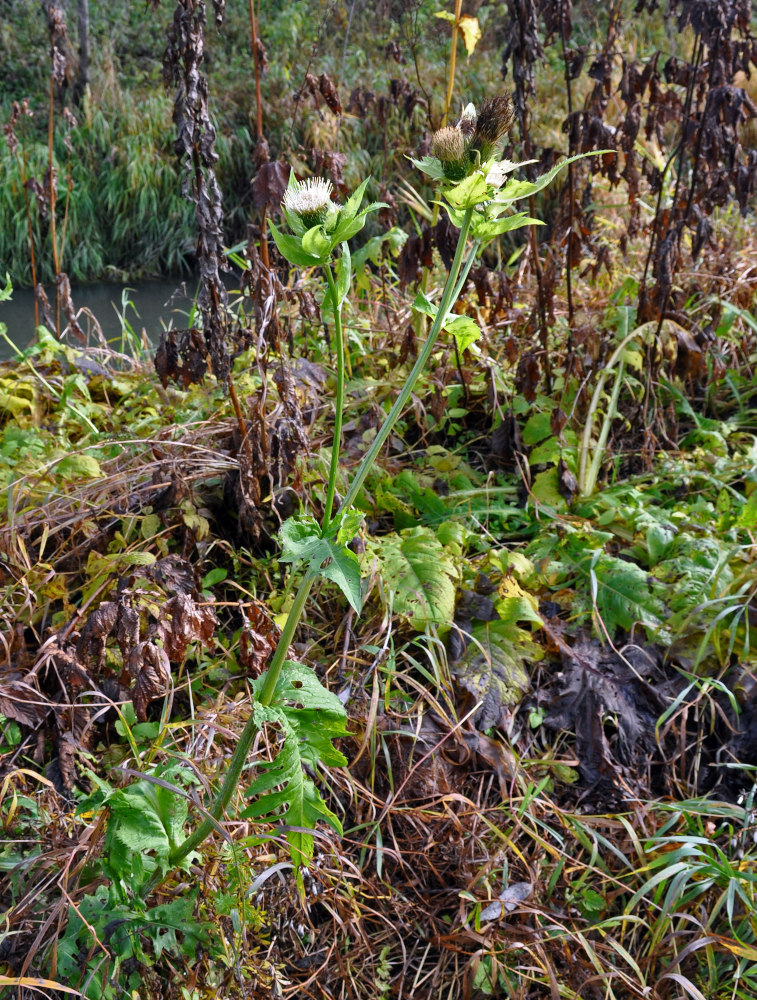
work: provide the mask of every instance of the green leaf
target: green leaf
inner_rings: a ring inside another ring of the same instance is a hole
[[[629,631],[638,622],[654,629],[663,623],[664,607],[659,597],[653,592],[648,575],[640,566],[615,557],[603,554],[594,566],[597,610],[611,637],[619,626]]]
[[[414,166],[422,172],[434,180],[442,181],[447,180],[441,164],[437,157],[425,156],[420,159],[410,158]]]
[[[280,536],[282,544],[282,552],[279,558],[284,562],[310,561],[321,551],[325,552],[320,561],[328,554],[326,544],[321,536],[321,530],[315,519],[310,516],[288,518],[282,525],[280,531]]]
[[[333,745],[332,740],[347,735],[345,710],[340,700],[321,685],[313,671],[298,663],[287,661],[283,665],[271,706],[265,707],[255,700],[253,707],[261,727],[266,723],[279,726],[283,739],[275,760],[260,766],[260,773],[247,790],[246,796],[258,799],[243,811],[242,816],[298,828],[286,832],[293,862],[297,866],[309,863],[313,855],[313,831],[320,820],[326,821],[340,836],[343,829],[338,818],[323,801],[314,783],[304,770],[305,765],[315,770],[318,766],[338,767],[346,765],[347,760]],[[266,677],[265,673],[253,683],[258,694]]]
[[[488,220],[481,216],[474,218],[471,226],[471,232],[474,238],[481,240],[488,240],[505,233],[530,225],[545,225],[544,221],[527,216],[526,213],[517,213],[502,219]]]
[[[530,447],[546,438],[552,434],[551,425],[551,414],[548,412],[538,412],[531,415],[527,421],[523,429],[523,443]]]
[[[393,592],[392,606],[395,612],[406,619],[414,629],[422,630],[428,622],[448,626],[452,621],[454,611],[456,570],[452,558],[429,528],[416,527],[404,531],[401,536],[388,536],[382,539],[378,554],[381,574],[386,590]]]
[[[360,208],[370,177],[367,177],[360,185],[347,201],[339,214],[342,218],[347,220],[352,219],[356,216]]]
[[[492,199],[493,190],[487,183],[485,178],[480,171],[476,171],[458,184],[442,193],[453,208],[462,209],[472,208],[484,201]]]
[[[600,155],[607,153],[614,153],[614,150],[597,150],[569,157],[557,164],[534,182],[511,180],[506,184],[494,198],[495,205],[508,205],[516,201],[529,196],[547,187],[563,169],[572,163],[589,156]]]
[[[210,588],[216,584],[224,581],[227,577],[228,573],[226,569],[221,567],[216,567],[207,573],[202,580],[202,589],[205,590]]]
[[[327,261],[330,256],[332,248],[332,241],[324,234],[322,226],[318,225],[308,230],[302,237],[302,250],[316,258],[322,263]]]
[[[349,292],[351,279],[351,257],[349,247],[347,243],[343,242],[341,246],[341,254],[337,262],[336,267],[337,308],[341,307]]]
[[[13,292],[13,288],[10,276],[6,271],[6,283],[5,288],[0,288],[0,302],[10,300]]]
[[[93,456],[86,454],[75,454],[64,457],[57,465],[56,470],[60,478],[70,481],[81,479],[91,479],[100,478],[103,474],[98,461]]]
[[[567,502],[560,492],[557,467],[555,466],[538,474],[533,480],[531,492],[537,501],[557,510],[563,510],[567,508]]]
[[[272,221],[269,221],[269,227],[279,251],[289,263],[299,267],[312,267],[321,264],[319,258],[305,252],[302,248],[302,239],[280,232]]]
[[[472,318],[465,316],[454,316],[445,323],[445,327],[454,337],[460,352],[464,351],[468,347],[482,336],[482,332],[479,326]]]
[[[349,549],[342,545],[330,543],[328,548],[332,559],[321,571],[322,575],[336,583],[355,611],[359,613],[362,607],[362,598],[361,575],[357,556]]]

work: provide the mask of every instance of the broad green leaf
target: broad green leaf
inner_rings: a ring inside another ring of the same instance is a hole
[[[445,322],[445,327],[454,337],[460,352],[465,350],[482,336],[482,332],[479,326],[472,318],[465,316],[454,316]]]
[[[332,247],[332,241],[323,233],[323,228],[319,225],[308,230],[302,237],[302,248],[304,252],[311,255],[322,262],[326,261],[330,255]]]
[[[313,267],[321,263],[318,257],[305,252],[302,248],[301,239],[281,232],[272,221],[269,221],[269,227],[279,251],[291,265],[301,267]]]
[[[6,283],[5,288],[0,288],[0,302],[10,300],[13,292],[13,288],[10,276],[6,271]]]
[[[320,528],[314,518],[308,516],[299,518],[295,517],[288,518],[282,525],[280,531],[280,536],[282,544],[282,552],[279,558],[284,562],[310,561],[320,550],[324,551],[324,559],[326,554]]]
[[[551,425],[551,413],[542,411],[532,414],[527,421],[523,429],[523,443],[530,447],[538,443],[552,434]]]
[[[453,208],[462,209],[472,208],[484,201],[492,199],[492,190],[479,170],[475,172],[453,187],[443,192],[444,196]]]
[[[361,575],[357,555],[343,545],[329,543],[329,550],[332,560],[320,571],[322,575],[336,583],[355,611],[359,613],[362,607]]]
[[[487,220],[482,217],[474,218],[471,227],[471,232],[474,237],[481,240],[488,240],[502,234],[522,228],[529,225],[546,225],[543,221],[529,216],[524,213],[517,213],[506,218]]]
[[[418,312],[426,315],[433,319],[436,315],[438,310],[433,304],[425,293],[421,290],[417,294],[412,306],[413,309]]]
[[[564,510],[567,506],[567,501],[562,495],[559,488],[559,479],[556,466],[536,474],[533,480],[531,492],[537,501],[557,510]]]
[[[401,536],[386,536],[377,551],[380,562],[380,571],[386,590],[393,594],[392,606],[395,612],[408,621],[412,627],[421,630],[429,623],[449,625],[452,621],[454,611],[456,570],[452,558],[429,528],[416,527],[404,531]]]
[[[592,568],[596,584],[596,599],[597,611],[611,638],[619,626],[628,631],[635,625],[639,623],[653,629],[661,625],[665,614],[663,603],[650,586],[650,577],[639,565],[602,553]]]
[[[429,156],[425,156],[420,159],[410,158],[414,166],[422,172],[434,180],[442,181],[446,179],[443,169],[440,162],[436,157]]]

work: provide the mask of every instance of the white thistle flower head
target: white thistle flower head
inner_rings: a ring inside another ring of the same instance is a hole
[[[296,182],[286,190],[284,198],[284,206],[287,211],[293,212],[299,216],[305,226],[309,229],[324,223],[332,206],[331,195],[334,187],[331,182],[322,178],[311,178],[301,182]]]

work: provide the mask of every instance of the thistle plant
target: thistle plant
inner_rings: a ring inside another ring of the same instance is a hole
[[[239,782],[254,737],[266,723],[276,725],[284,736],[277,757],[262,767],[246,793],[254,801],[242,814],[249,818],[275,820],[289,827],[288,839],[295,867],[306,863],[312,855],[313,837],[307,831],[323,819],[341,834],[340,820],[325,804],[305,768],[316,771],[319,766],[343,766],[347,762],[331,741],[346,733],[346,714],[342,702],[322,686],[313,671],[286,658],[315,579],[325,577],[338,585],[355,611],[360,612],[362,599],[359,562],[348,546],[358,530],[363,516],[353,507],[368,475],[427,364],[442,329],[451,333],[462,351],[482,333],[472,319],[451,313],[473,264],[483,247],[500,234],[540,222],[512,209],[514,204],[545,187],[570,160],[565,160],[533,183],[510,178],[518,165],[499,158],[498,145],[512,122],[512,103],[506,94],[485,101],[478,112],[469,104],[455,126],[439,130],[432,139],[432,155],[412,162],[440,184],[444,207],[459,233],[456,251],[437,306],[422,291],[413,305],[432,319],[428,336],[395,402],[353,476],[338,512],[333,511],[338,470],[347,361],[340,314],[351,285],[351,260],[348,241],[362,229],[369,214],[382,206],[377,202],[360,209],[368,182],[366,178],[342,208],[331,200],[331,183],[319,178],[300,183],[292,176],[281,208],[291,233],[270,225],[279,252],[295,267],[321,270],[326,280],[324,302],[333,314],[337,371],[333,440],[329,475],[320,523],[310,514],[288,519],[281,528],[282,561],[290,562],[303,575],[268,670],[253,683],[252,712],[228,766],[225,780],[204,822],[169,855],[169,867],[180,865],[217,825]]]

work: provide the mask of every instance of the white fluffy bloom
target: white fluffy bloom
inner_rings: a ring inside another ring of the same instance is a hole
[[[332,204],[331,197],[333,186],[331,182],[322,178],[311,178],[287,188],[284,198],[284,207],[289,211],[296,213],[309,228],[323,223]]]

